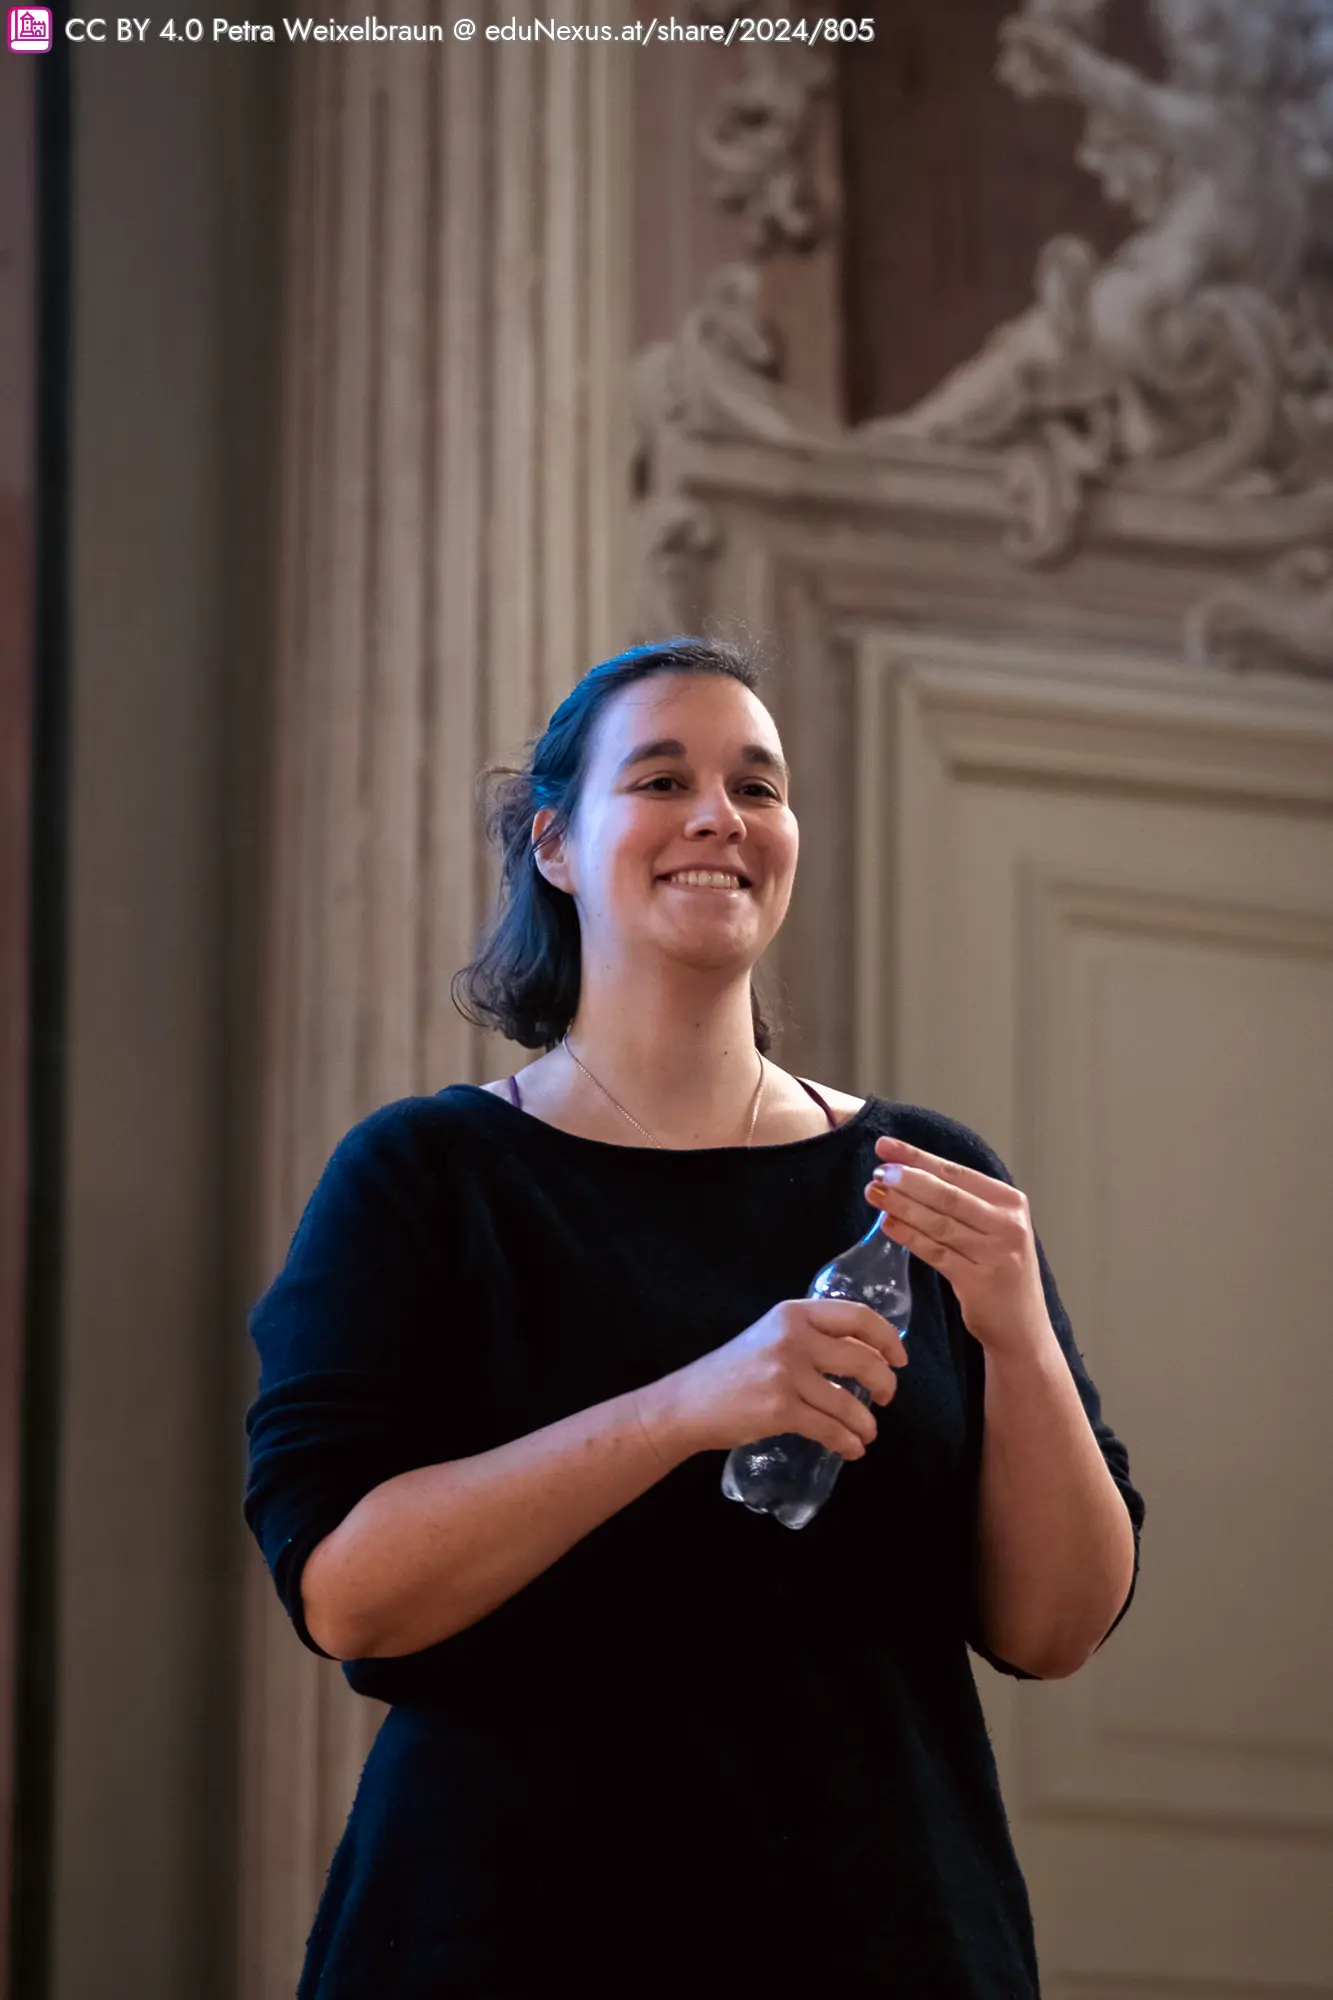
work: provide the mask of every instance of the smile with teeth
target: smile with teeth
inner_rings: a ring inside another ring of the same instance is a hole
[[[683,870],[664,878],[668,886],[708,889],[738,893],[743,891],[744,883],[736,873],[729,871],[699,870]]]

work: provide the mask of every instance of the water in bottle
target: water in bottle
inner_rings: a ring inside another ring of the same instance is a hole
[[[733,1448],[725,1463],[722,1479],[723,1494],[756,1512],[770,1512],[788,1528],[801,1529],[815,1516],[830,1494],[845,1460],[842,1456],[798,1433],[787,1433]],[[909,1252],[885,1233],[879,1216],[865,1236],[819,1271],[805,1296],[812,1298],[846,1298],[869,1304],[905,1338],[910,1310]],[[854,1377],[829,1377],[868,1406],[871,1393]]]

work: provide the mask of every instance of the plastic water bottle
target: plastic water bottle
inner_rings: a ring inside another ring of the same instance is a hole
[[[722,1493],[758,1513],[768,1512],[792,1530],[802,1528],[815,1516],[831,1492],[845,1461],[841,1455],[798,1433],[787,1433],[733,1448],[728,1455],[722,1475]],[[910,1312],[909,1251],[886,1234],[878,1217],[865,1236],[819,1271],[805,1296],[812,1298],[846,1298],[869,1304],[905,1338]],[[829,1378],[868,1406],[873,1397],[854,1376]]]

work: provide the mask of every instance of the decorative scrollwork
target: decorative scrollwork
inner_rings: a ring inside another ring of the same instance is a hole
[[[1186,623],[1186,649],[1199,663],[1230,668],[1284,667],[1323,677],[1333,673],[1333,552],[1321,547],[1289,551],[1272,566],[1265,582],[1234,582],[1221,585],[1192,610]]]
[[[782,345],[778,331],[764,311],[759,266],[742,261],[720,267],[709,276],[699,303],[689,311],[677,340],[653,344],[637,358],[632,374],[632,401],[643,450],[665,428],[693,436],[782,443],[832,442],[842,434],[840,426],[785,388],[781,381]]]
[[[765,259],[811,248],[823,231],[812,136],[829,61],[806,47],[747,46],[700,139],[715,199],[741,216],[747,256],[714,272],[677,336],[640,356],[634,382],[645,527],[644,615],[652,629],[683,622],[718,548],[719,523],[659,475],[668,438],[748,443],[876,462],[876,488],[901,508],[993,519],[997,489],[1008,517],[1006,548],[1022,564],[1055,564],[1071,556],[1095,509],[1099,534],[1238,566],[1191,613],[1185,640],[1193,657],[1212,665],[1285,662],[1305,673],[1333,674],[1333,439],[1333,0],[1148,0],[1165,63],[1160,80],[1106,55],[1101,34],[1108,0],[1023,0],[1002,27],[998,78],[1023,98],[1065,94],[1087,113],[1078,159],[1134,221],[1129,237],[1106,257],[1073,235],[1048,241],[1036,261],[1033,302],[910,411],[848,430],[784,385],[780,337],[763,309]],[[731,20],[736,0],[696,0],[713,19]],[[1279,558],[1257,579],[1250,565]]]
[[[741,50],[739,73],[725,85],[697,138],[712,201],[740,218],[744,256],[713,270],[675,340],[656,343],[637,357],[631,379],[642,548],[636,629],[651,636],[686,628],[704,600],[707,568],[720,547],[720,531],[712,515],[660,478],[661,447],[670,435],[772,443],[831,441],[842,429],[784,387],[782,337],[763,307],[763,261],[782,252],[808,252],[822,240],[828,226],[814,162],[815,107],[832,82],[833,64],[826,52],[795,41],[781,45],[747,42]],[[715,22],[728,23],[739,13],[739,0],[699,0],[695,10]]]
[[[813,115],[816,101],[832,82],[832,62],[825,52],[798,44],[746,44],[740,76],[722,91],[699,136],[700,151],[709,173],[709,195],[725,210],[741,216],[745,248],[763,257],[779,250],[807,251],[823,238],[827,222],[816,183],[812,158]]]
[[[706,598],[706,570],[720,548],[721,536],[715,519],[703,505],[680,495],[646,500],[638,515],[643,544],[639,564],[639,593],[633,619],[635,641],[650,642],[697,628]]]
[[[1327,274],[1333,241],[1333,38],[1326,0],[1155,0],[1151,11],[1166,59],[1164,80],[1151,80],[1098,47],[1105,0],[1028,0],[1003,26],[999,78],[1021,96],[1072,95],[1089,114],[1079,158],[1140,226],[1104,260],[1078,238],[1056,238],[1038,258],[1033,306],[994,333],[981,351],[905,415],[864,427],[865,443],[875,451],[907,437],[1016,455],[1007,486],[1020,513],[1010,545],[1025,560],[1052,560],[1076,539],[1088,493],[1099,484],[1158,494],[1277,496],[1328,475],[1333,294]]]

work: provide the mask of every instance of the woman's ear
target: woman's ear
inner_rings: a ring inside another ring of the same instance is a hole
[[[537,844],[556,816],[555,808],[546,807],[537,811],[532,824],[531,835],[534,863],[540,873],[552,886],[567,890],[568,886],[564,834],[557,835],[542,845]]]

